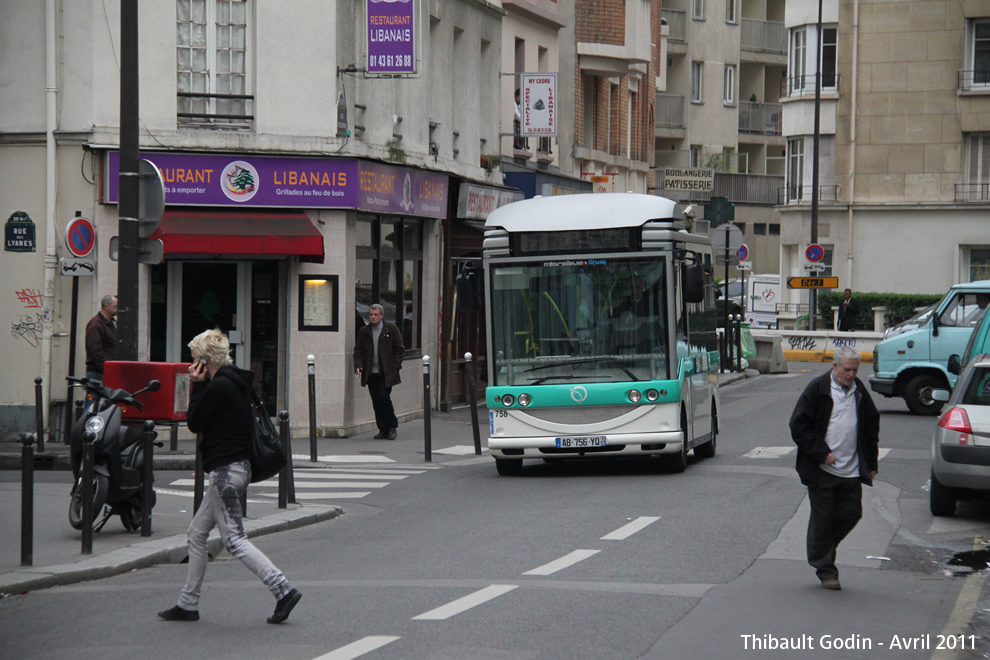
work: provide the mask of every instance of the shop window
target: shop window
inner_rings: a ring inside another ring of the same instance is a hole
[[[358,329],[368,322],[368,310],[371,304],[380,302],[385,312],[385,320],[396,325],[401,330],[406,349],[420,349],[422,345],[422,286],[423,230],[421,220],[392,216],[359,215],[357,226],[357,254],[355,276],[355,322]]]

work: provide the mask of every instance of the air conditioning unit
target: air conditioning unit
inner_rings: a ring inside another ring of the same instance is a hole
[[[709,220],[695,220],[693,224],[693,233],[697,234],[706,235],[710,233],[711,228]]]

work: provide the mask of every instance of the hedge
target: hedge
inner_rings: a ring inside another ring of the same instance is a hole
[[[872,308],[882,306],[887,308],[887,326],[889,327],[909,318],[917,313],[917,308],[923,308],[936,304],[945,294],[908,294],[864,292],[854,294],[854,298],[858,301],[860,309],[857,319],[857,327],[862,328],[872,328]],[[840,305],[844,297],[843,291],[819,291],[817,300],[819,315],[831,324],[833,317],[832,307]]]

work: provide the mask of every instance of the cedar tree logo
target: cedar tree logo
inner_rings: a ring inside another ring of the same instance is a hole
[[[233,161],[225,167],[220,178],[224,194],[231,200],[237,202],[246,202],[253,198],[258,191],[260,183],[260,178],[257,171],[250,163],[243,161]]]

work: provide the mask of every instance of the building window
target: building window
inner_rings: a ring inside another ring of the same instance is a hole
[[[833,274],[832,263],[833,265],[833,254],[834,250],[833,247],[827,246],[823,246],[824,255],[820,263],[824,265],[825,269],[819,274],[823,277],[831,277]]]
[[[699,61],[693,61],[691,71],[691,102],[700,103],[703,101],[703,71],[704,63]]]
[[[253,116],[253,96],[249,95],[248,68],[248,41],[249,37],[247,4],[245,0],[177,0],[176,26],[177,116],[178,123],[228,128],[248,128]]]
[[[767,223],[754,223],[753,228],[753,235],[766,235],[767,231]]]
[[[385,312],[385,320],[396,325],[402,332],[406,349],[421,349],[423,235],[422,222],[416,219],[360,214],[356,225],[355,306],[355,322],[358,329],[368,322],[368,309],[371,304],[380,302]]]
[[[771,223],[768,227],[769,231],[769,235],[774,236],[780,236],[780,223]]]
[[[983,19],[972,22],[972,42],[970,46],[971,54],[971,66],[973,73],[973,85],[990,85],[990,20]]]
[[[704,0],[692,0],[692,18],[696,20],[704,20]]]
[[[802,188],[803,180],[804,156],[804,137],[788,140],[787,197],[787,201],[800,201],[803,197],[803,192]]]
[[[968,135],[966,142],[966,198],[972,200],[988,200],[988,187],[990,187],[990,134],[986,133]]]
[[[788,69],[791,73],[790,86],[790,92],[800,92],[804,90],[805,86],[806,58],[807,31],[805,27],[801,27],[792,30],[791,35],[791,45],[788,65]]]
[[[735,65],[725,65],[724,73],[723,96],[723,102],[727,105],[735,105],[735,96],[734,92],[735,88],[735,75],[736,69]]]
[[[984,248],[974,248],[970,250],[969,281],[977,281],[990,279],[990,249]]]
[[[737,0],[726,0],[726,22],[731,23],[736,23],[737,21],[736,6]]]
[[[837,56],[837,29],[833,27],[828,28],[823,28],[822,35],[821,68],[822,79],[821,84],[822,88],[834,89],[836,86]]]
[[[700,145],[690,145],[689,150],[689,167],[699,167],[700,165],[701,155],[702,149]]]

